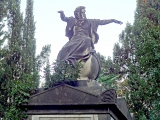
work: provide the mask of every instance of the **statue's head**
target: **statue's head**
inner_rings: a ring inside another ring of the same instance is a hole
[[[76,19],[86,19],[85,8],[84,6],[80,6],[76,8],[74,12],[74,14]]]

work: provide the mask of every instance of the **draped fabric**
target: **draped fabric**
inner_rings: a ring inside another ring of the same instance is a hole
[[[78,35],[76,36],[74,36],[73,39],[72,39],[65,44],[59,53],[58,56],[57,60],[69,61],[69,63],[73,63],[71,64],[75,65],[77,61],[83,59],[84,61],[88,59],[90,56],[90,51],[93,49],[89,46],[91,46],[91,39],[88,37],[86,37]],[[80,37],[82,38],[79,38]]]
[[[63,46],[58,55],[57,60],[60,61],[66,61],[74,65],[78,62],[77,61],[81,60],[85,61],[89,58],[91,54],[95,54],[94,45],[94,43],[92,37],[94,34],[95,44],[98,40],[98,33],[97,35],[98,21],[100,20],[86,20],[86,22],[82,22],[85,24],[77,26],[76,26],[77,24],[75,18],[70,18],[70,20],[67,24],[66,31],[66,35],[69,39],[69,41]],[[87,30],[88,32],[88,33],[86,32]],[[91,32],[92,30],[92,34]]]

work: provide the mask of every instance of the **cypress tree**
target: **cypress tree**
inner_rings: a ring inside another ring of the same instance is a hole
[[[5,27],[5,21],[4,21],[7,15],[8,1],[9,0],[1,0],[0,3],[0,118],[4,116],[4,113],[6,105],[7,97],[5,96],[6,94],[5,95],[6,90],[5,92],[6,83],[4,77],[5,73],[5,69],[3,63],[5,62],[4,58],[6,55],[6,50],[4,46],[4,43],[6,39],[6,35],[5,32],[7,32],[2,29]]]
[[[23,17],[20,11],[20,0],[2,0],[1,2],[0,0],[1,5],[0,10],[4,12],[0,12],[0,33],[2,41],[0,41],[1,42],[0,47],[1,51],[0,52],[0,116],[4,117],[4,119],[10,120],[15,119],[13,120],[23,119],[24,115],[19,107],[22,103],[26,103],[28,100],[30,93],[31,90],[35,89],[35,87],[38,87],[38,83],[39,77],[38,72],[38,56],[36,59],[35,55],[36,43],[34,36],[35,30],[35,25],[33,15],[33,2],[32,0],[28,0],[27,2],[26,15],[24,22],[23,21]],[[2,21],[6,16],[7,20],[8,30],[6,35],[4,35],[3,29],[4,25]],[[8,44],[7,45],[2,47],[2,43],[5,39],[6,38],[7,38]],[[40,57],[44,57],[43,55],[49,53],[42,51],[45,53]],[[50,51],[50,47],[47,47],[47,50]]]
[[[121,50],[120,61],[124,64],[119,64],[122,68],[125,64],[126,66],[127,71],[125,71],[128,76],[128,86],[129,88],[127,96],[128,102],[130,106],[130,110],[135,113],[135,119],[139,120],[141,119],[158,120],[160,117],[160,106],[159,102],[160,98],[160,90],[159,88],[160,84],[159,79],[160,81],[160,59],[159,55],[160,51],[160,40],[159,42],[160,36],[159,34],[160,30],[160,0],[137,0],[137,7],[135,13],[135,20],[133,24],[134,25],[127,24],[126,28],[125,29],[120,35],[120,41],[122,44]]]
[[[8,29],[9,27],[8,35],[9,33],[8,40],[8,55],[9,53],[8,59],[9,57],[8,62],[8,64],[11,68],[12,71],[11,80],[19,79],[21,72],[20,74],[21,70],[21,62],[22,46],[22,31],[23,21],[23,17],[21,13],[20,12],[20,1],[18,0],[13,0],[15,1],[10,1],[9,8],[10,6],[8,17]]]
[[[26,12],[24,22],[23,35],[24,47],[23,45],[25,57],[25,63],[26,63],[24,67],[25,67],[24,70],[25,68],[25,73],[33,73],[35,70],[35,62],[36,46],[36,41],[34,35],[35,37],[35,25],[33,13],[33,0],[27,0],[26,8]]]
[[[3,67],[5,71],[3,78],[5,81],[4,91],[5,91],[4,97],[6,98],[5,101],[6,106],[5,107],[5,111],[4,118],[7,119],[17,119],[18,117],[21,118],[20,111],[16,106],[20,104],[21,94],[20,95],[21,90],[20,88],[23,78],[21,75],[22,73],[22,60],[21,62],[22,56],[22,34],[23,18],[21,13],[20,12],[20,1],[18,0],[11,0],[13,1],[8,1],[7,21],[8,23],[8,33],[7,37],[8,43],[6,51],[6,55],[4,59],[5,62],[3,62]]]
[[[50,66],[49,59],[47,59],[46,66],[44,69],[44,73],[45,85],[46,88],[52,87],[52,83],[53,84],[51,80],[51,70]]]
[[[130,98],[129,98],[133,104],[132,106],[133,110],[136,114],[137,119],[159,119],[160,117],[160,107],[159,103],[160,97],[159,95],[160,91],[160,72],[159,74],[160,68],[160,59],[159,55],[160,51],[160,40],[159,42],[160,34],[159,36],[160,28],[160,0],[152,0],[154,1],[148,0],[138,0],[137,3],[137,8],[135,14],[135,20],[133,30],[135,45],[135,54],[136,64],[135,64],[130,67],[130,74],[129,78],[130,78],[129,84],[131,88],[130,94]]]
[[[35,25],[33,11],[33,0],[27,0],[26,3],[26,10],[24,22],[23,27],[23,46],[22,44],[23,52],[23,57],[22,62],[23,60],[23,65],[22,67],[24,71],[24,74],[27,74],[31,76],[31,78],[30,78],[35,86],[38,87],[39,85],[39,77],[38,72],[36,68],[36,47],[35,30]]]
[[[5,105],[4,118],[9,120],[12,119],[16,120],[21,119],[23,119],[24,115],[19,107],[22,103],[27,102],[27,97],[28,99],[30,90],[34,88],[33,83],[31,80],[32,79],[32,75],[25,73],[25,71],[23,68],[24,62],[28,63],[25,61],[23,61],[25,56],[25,49],[23,49],[24,45],[23,36],[22,30],[23,32],[23,17],[20,11],[20,0],[11,0],[9,1],[8,2],[7,19],[8,25],[8,29],[7,38],[8,42],[6,50],[6,54],[3,60],[4,60],[3,65],[2,63],[5,72],[2,79],[6,82],[3,83],[4,89],[4,94],[5,102],[4,100]]]

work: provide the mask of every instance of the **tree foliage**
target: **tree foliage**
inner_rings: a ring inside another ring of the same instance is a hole
[[[143,2],[145,1],[139,1],[137,2],[137,6],[134,25],[133,30],[133,32],[135,36],[135,53],[137,64],[130,68],[132,70],[130,78],[132,79],[129,82],[132,89],[131,95],[132,95],[130,100],[133,101],[133,109],[137,114],[137,116],[138,120],[141,116],[145,116],[146,119],[152,119],[152,118],[153,112],[155,116],[160,117],[160,110],[159,108],[160,106],[158,102],[160,100],[160,96],[159,95],[160,91],[159,86],[160,86],[159,82],[160,78],[160,72],[159,74],[160,68],[160,59],[159,55],[160,51],[160,43],[159,39],[160,37],[159,33],[160,29],[160,20],[159,22],[160,7],[157,7],[160,5],[160,1],[158,0],[154,0],[156,1],[149,1]],[[135,102],[135,99],[137,100],[139,101]],[[135,81],[132,83],[133,79]],[[139,86],[138,88],[135,86]]]
[[[49,61],[48,63],[44,69],[45,86],[47,88],[55,86],[53,85],[57,83],[68,82],[73,81],[79,79],[79,74],[83,65],[82,65],[81,61],[74,65],[74,66],[71,64],[69,64],[63,61],[56,61],[52,63],[52,65],[49,64]]]
[[[4,30],[5,22],[6,21],[4,21],[7,15],[7,10],[8,4],[7,2],[9,1],[5,0],[1,0],[3,1],[0,1],[0,117],[4,115],[5,107],[6,106],[5,101],[8,99],[6,98],[8,97],[4,96],[5,92],[4,88],[5,84],[5,79],[3,77],[5,73],[5,71],[3,67],[4,67],[3,62],[4,64],[4,58],[6,51],[4,47],[4,43],[6,39],[6,35]]]
[[[101,83],[104,87],[108,89],[111,88],[115,88],[117,87],[116,82],[116,81],[119,77],[120,67],[118,65],[114,64],[111,58],[109,56],[107,60],[106,57],[102,55],[99,53],[98,52],[99,59],[100,57],[101,67],[101,71],[99,77],[98,76],[97,81]]]
[[[160,1],[158,0],[137,0],[137,7],[135,13],[135,20],[132,26],[128,22],[125,29],[120,35],[119,37],[120,43],[123,45],[120,47],[116,47],[118,51],[115,54],[115,58],[117,58],[117,60],[116,60],[124,72],[127,76],[127,80],[128,86],[129,87],[127,96],[128,102],[130,106],[130,110],[135,113],[135,119],[139,120],[140,119],[151,119],[155,120],[160,118],[160,107],[159,103],[160,97],[159,95],[160,91],[159,87],[160,73],[160,59],[159,55],[160,51],[160,40],[159,42],[160,36],[159,34],[160,30]]]
[[[1,0],[0,3],[0,40],[1,38],[0,45],[0,117],[2,117],[7,120],[20,120],[27,116],[24,115],[26,114],[22,114],[22,110],[20,109],[20,105],[23,103],[27,103],[29,97],[32,90],[36,89],[39,85],[39,70],[41,66],[39,65],[39,61],[44,61],[43,58],[45,58],[48,54],[50,50],[50,47],[48,47],[44,46],[40,55],[36,57],[35,52],[36,54],[36,41],[34,37],[35,31],[35,25],[33,13],[33,0],[27,0],[26,13],[25,19],[23,21],[23,17],[21,12],[20,11],[20,0]],[[2,44],[5,40],[9,42],[4,45]],[[9,28],[8,29],[4,31],[4,26]],[[6,25],[4,20],[8,20]],[[38,59],[41,58],[41,60]]]
[[[126,80],[123,81],[124,77],[125,79],[125,74],[121,68],[121,67],[118,63],[120,62],[116,61],[119,59],[113,60],[112,61],[111,57],[108,57],[106,60],[106,57],[105,57],[99,53],[98,52],[99,59],[100,57],[101,65],[101,71],[99,77],[97,79],[98,82],[107,89],[113,88],[117,90],[117,93],[118,97],[124,97],[128,89],[126,82]],[[119,53],[116,53],[119,50],[120,47],[119,44],[116,43],[113,50],[113,55],[117,54],[117,57]],[[117,46],[118,44],[118,48]]]

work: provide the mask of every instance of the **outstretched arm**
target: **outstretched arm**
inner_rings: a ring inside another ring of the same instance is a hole
[[[121,25],[122,24],[124,23],[122,22],[114,19],[110,19],[108,20],[101,20],[99,21],[99,25],[105,25],[113,22]]]
[[[61,20],[67,22],[68,22],[69,18],[67,17],[65,17],[65,15],[63,11],[58,11],[58,13],[60,13]]]

